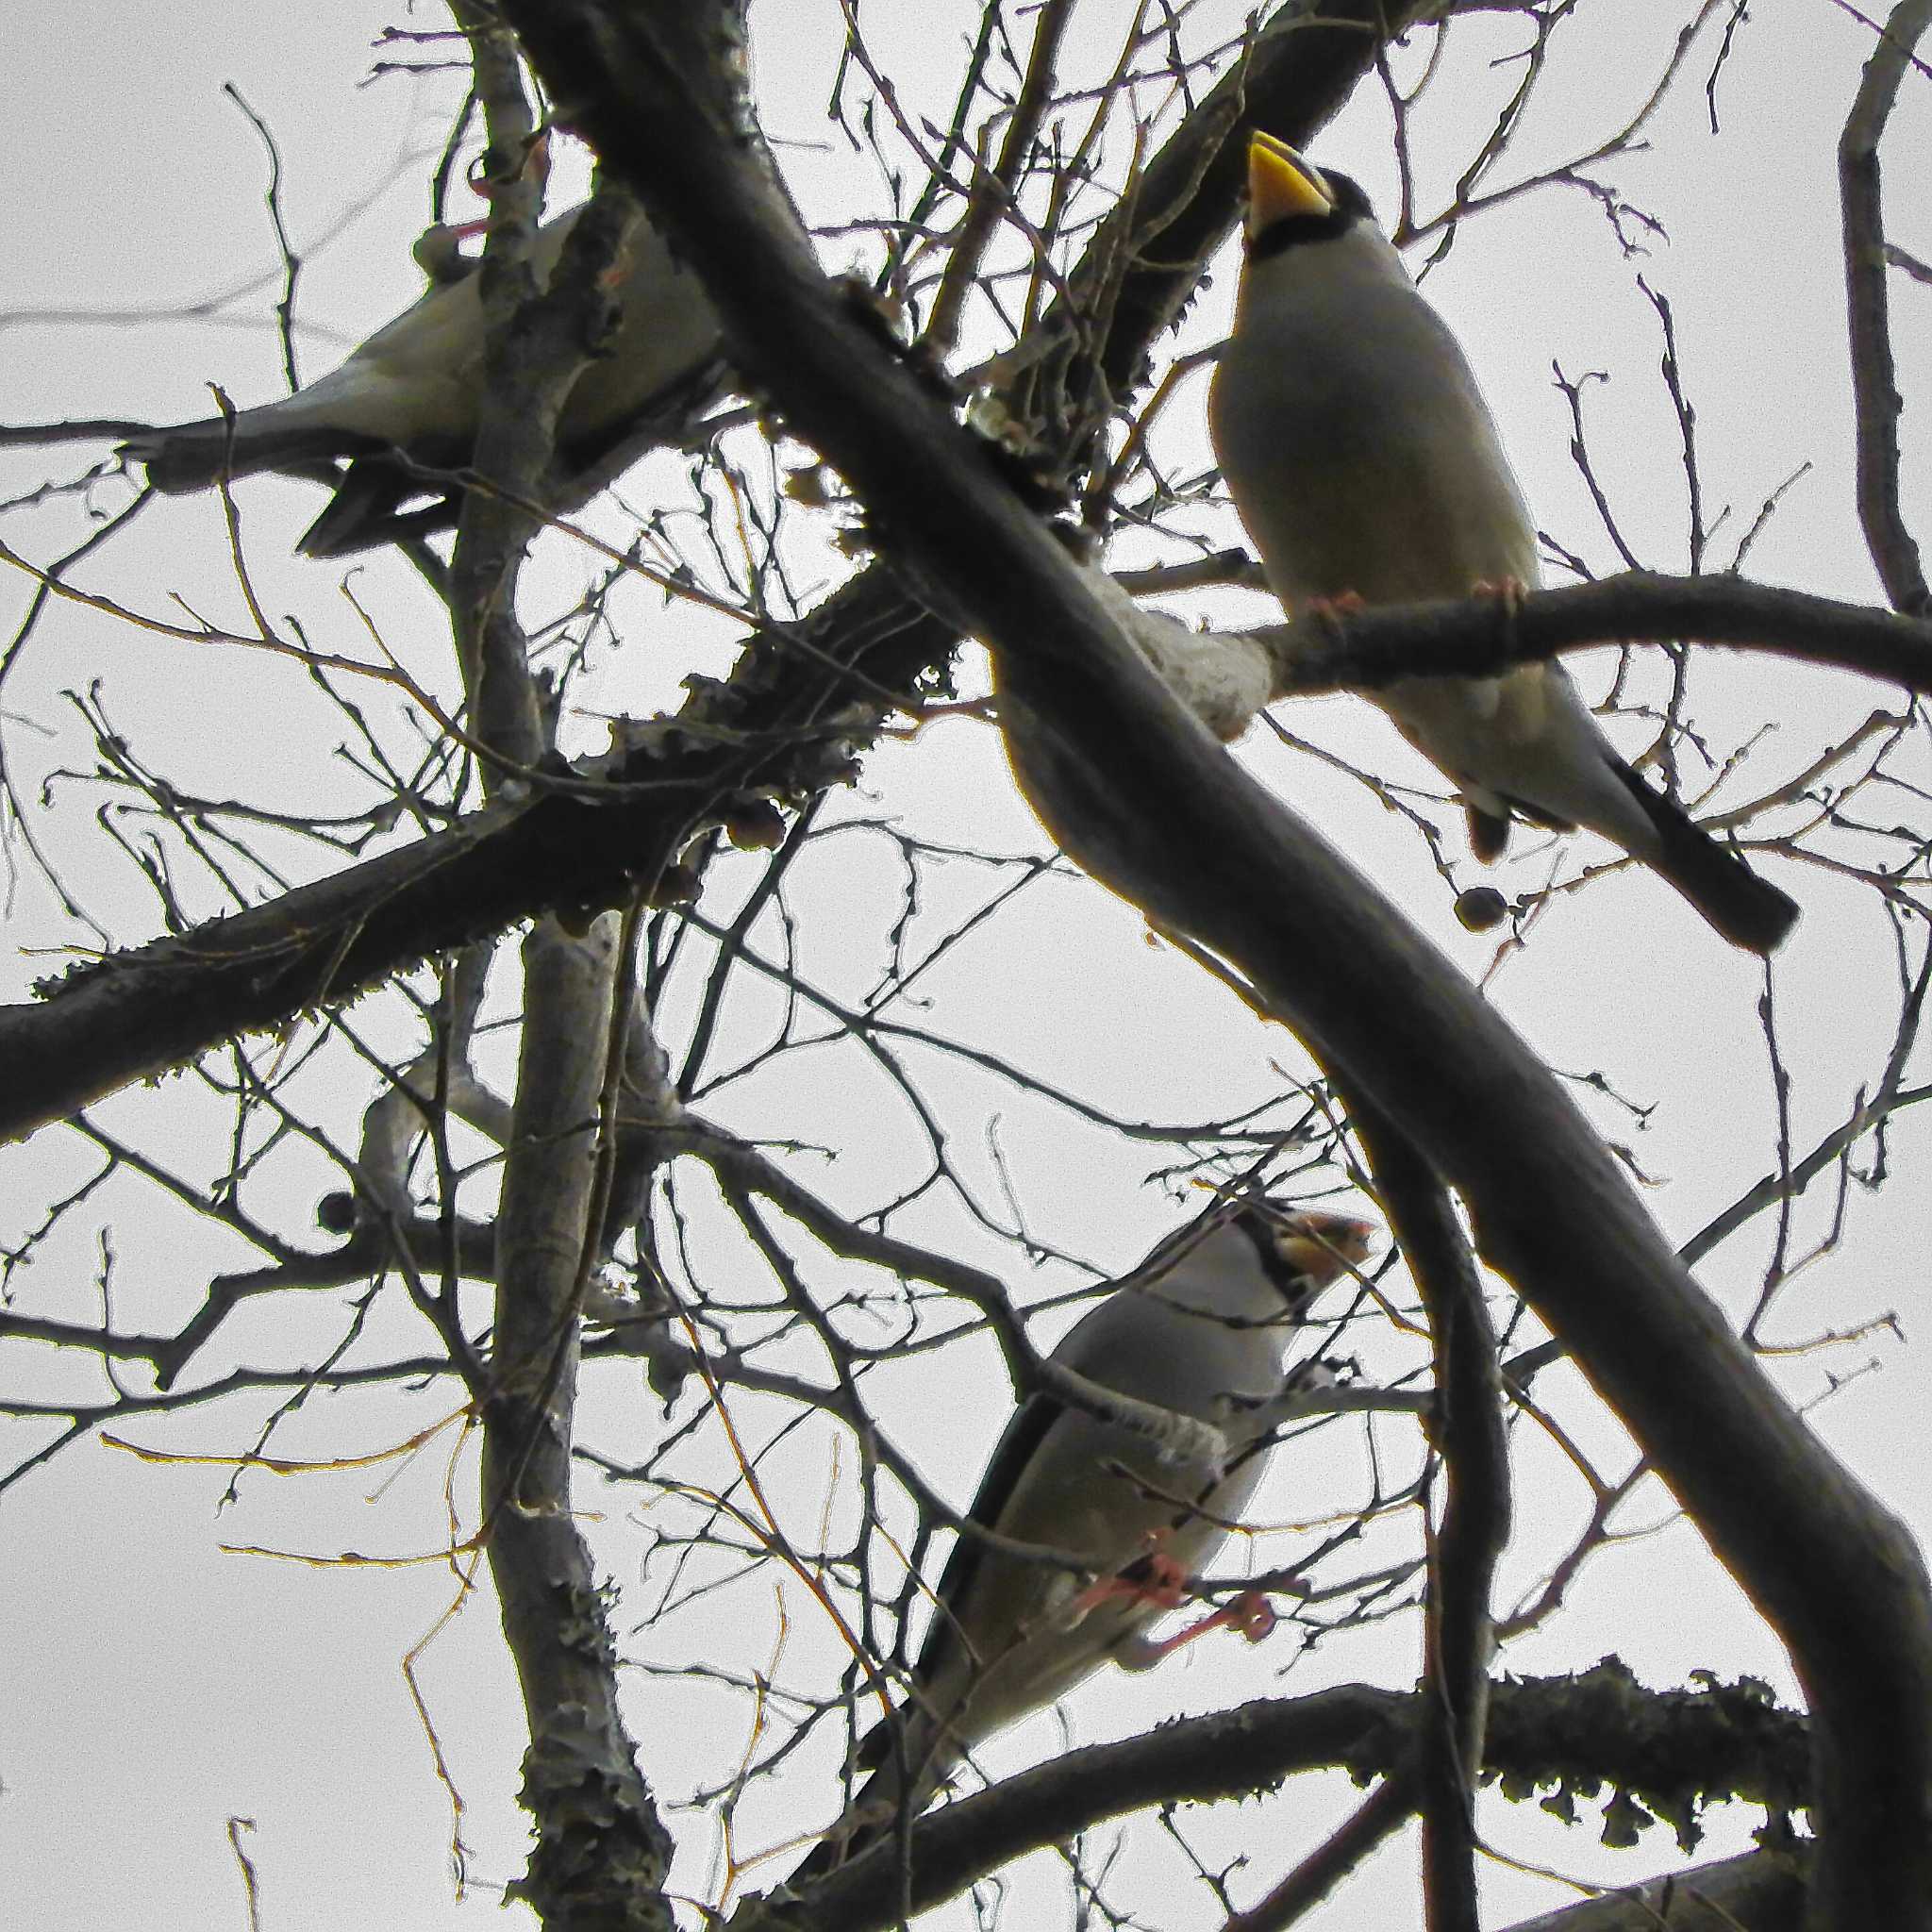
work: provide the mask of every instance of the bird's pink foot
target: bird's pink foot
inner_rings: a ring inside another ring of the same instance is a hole
[[[1121,1598],[1152,1603],[1163,1608],[1176,1607],[1186,1599],[1188,1572],[1174,1557],[1157,1546],[1122,1571],[1092,1583],[1075,1598],[1070,1609],[1070,1619],[1075,1624],[1103,1603]],[[1148,1541],[1158,1544],[1159,1531]]]
[[[1224,1607],[1148,1648],[1148,1661],[1157,1661],[1215,1628],[1225,1627],[1237,1630],[1251,1643],[1258,1642],[1271,1634],[1279,1619],[1265,1594],[1251,1591],[1242,1592]]]
[[[1229,1627],[1237,1630],[1250,1643],[1259,1642],[1272,1634],[1279,1620],[1278,1616],[1267,1595],[1261,1591],[1248,1591],[1241,1593],[1226,1608],[1225,1614]]]
[[[1364,598],[1357,591],[1345,591],[1333,597],[1317,597],[1307,599],[1301,607],[1301,615],[1333,632],[1339,632],[1341,619],[1360,612],[1366,606]]]

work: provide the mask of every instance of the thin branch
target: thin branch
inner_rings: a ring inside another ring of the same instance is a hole
[[[1046,0],[1039,10],[1027,69],[992,171],[977,178],[934,301],[924,341],[942,358],[956,348],[965,302],[978,280],[983,257],[1003,213],[1016,199],[1017,188],[1052,93],[1058,49],[1073,10],[1073,0]]]

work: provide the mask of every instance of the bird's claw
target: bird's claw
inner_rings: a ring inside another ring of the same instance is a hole
[[[1366,608],[1365,599],[1357,591],[1345,591],[1333,597],[1315,597],[1307,599],[1301,608],[1303,616],[1318,624],[1340,641],[1342,634],[1341,619],[1357,614]]]
[[[1511,575],[1496,579],[1479,579],[1472,585],[1472,596],[1493,598],[1499,606],[1506,625],[1513,627],[1527,591],[1527,587],[1523,580]]]
[[[1102,1604],[1119,1598],[1152,1603],[1163,1608],[1174,1608],[1186,1600],[1189,1571],[1171,1555],[1158,1546],[1160,1531],[1149,1537],[1150,1549],[1124,1570],[1091,1583],[1074,1599],[1068,1612],[1068,1627],[1073,1627]]]
[[[1225,1617],[1229,1627],[1237,1630],[1249,1643],[1257,1643],[1272,1634],[1279,1620],[1278,1615],[1267,1595],[1261,1591],[1249,1591],[1241,1592],[1221,1614]]]
[[[1251,1644],[1261,1641],[1272,1633],[1279,1619],[1268,1597],[1261,1591],[1244,1591],[1221,1608],[1197,1621],[1169,1638],[1146,1646],[1145,1660],[1149,1666],[1216,1628],[1226,1627],[1239,1631]]]
[[[1168,1532],[1160,1529],[1148,1534],[1145,1554],[1115,1574],[1092,1583],[1073,1601],[1067,1625],[1071,1628],[1102,1603],[1123,1597],[1172,1610],[1187,1600],[1189,1574],[1185,1566],[1162,1546]],[[1130,1669],[1148,1669],[1177,1649],[1218,1627],[1235,1628],[1252,1643],[1260,1641],[1272,1632],[1278,1619],[1266,1594],[1245,1590],[1220,1608],[1164,1640],[1134,1639]]]

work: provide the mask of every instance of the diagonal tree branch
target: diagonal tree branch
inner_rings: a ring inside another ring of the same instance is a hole
[[[627,753],[589,765],[532,801],[489,807],[437,834],[251,909],[83,967],[42,986],[43,1004],[0,1008],[0,1051],[12,1077],[0,1098],[0,1139],[19,1138],[138,1079],[155,1077],[236,1036],[277,1027],[306,1008],[349,1000],[427,957],[492,934],[544,910],[592,908],[623,898],[638,879],[675,874],[676,857],[698,831],[772,798],[799,802],[844,777],[881,720],[880,689],[899,689],[909,705],[919,672],[948,655],[958,637],[875,565],[790,630],[753,635],[741,672],[726,683],[700,685],[685,710]],[[1478,674],[1610,640],[1667,642],[1688,634],[1867,673],[1919,691],[1932,691],[1932,627],[1893,613],[1725,577],[1670,578],[1634,572],[1593,584],[1532,593],[1507,625],[1487,601],[1378,608],[1341,618],[1334,628],[1276,626],[1267,634],[1277,695],[1374,687],[1419,668]],[[833,664],[850,661],[863,676],[842,687]],[[1191,646],[1205,656],[1216,647],[1211,636]]]

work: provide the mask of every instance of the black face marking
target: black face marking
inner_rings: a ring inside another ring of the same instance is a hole
[[[1259,261],[1312,242],[1337,239],[1361,221],[1374,222],[1373,208],[1363,190],[1350,175],[1323,168],[1317,172],[1333,198],[1334,206],[1322,215],[1294,214],[1279,218],[1246,244],[1249,261]]]
[[[1274,1238],[1280,1222],[1260,1208],[1244,1208],[1237,1211],[1234,1221],[1254,1245],[1265,1274],[1291,1311],[1297,1312],[1312,1299],[1314,1285],[1278,1251]]]
[[[1366,193],[1355,179],[1338,171],[1324,169],[1320,173],[1334,197],[1338,212],[1345,210],[1353,219],[1374,221],[1374,210]]]

